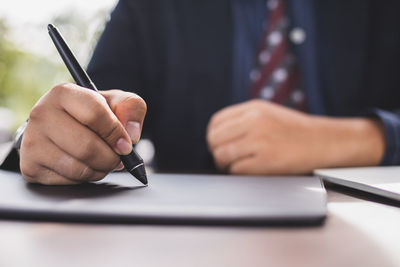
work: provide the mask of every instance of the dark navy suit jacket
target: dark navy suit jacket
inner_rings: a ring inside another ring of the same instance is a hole
[[[119,88],[137,93],[145,99],[149,107],[142,135],[153,140],[156,148],[156,163],[159,169],[166,171],[211,171],[215,170],[205,139],[206,128],[211,115],[222,108],[232,104],[232,57],[233,23],[231,0],[121,0],[114,11],[98,44],[88,68],[89,73],[100,89]],[[385,126],[387,145],[382,165],[400,164],[400,1],[349,0],[345,1],[329,0],[293,0],[289,2],[293,26],[304,28],[307,40],[294,48],[301,62],[302,75],[310,113],[334,116],[346,116],[367,115],[381,118]]]

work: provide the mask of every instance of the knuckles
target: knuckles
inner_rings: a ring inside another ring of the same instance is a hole
[[[66,92],[72,91],[71,90],[71,84],[65,83],[54,86],[49,92],[48,92],[43,96],[40,99],[34,106],[31,111],[29,117],[29,121],[41,121],[45,120],[51,110],[50,109],[50,104],[48,103],[53,103],[53,104],[57,103],[56,99],[63,99],[62,95]]]
[[[228,171],[230,174],[239,175],[249,174],[250,172],[250,171],[241,166],[237,164],[232,164],[231,166],[230,164]]]
[[[89,181],[92,176],[93,178],[94,171],[87,166],[85,166],[85,167],[79,170],[77,168],[77,172],[72,177],[80,181]]]
[[[57,85],[52,88],[49,92],[50,95],[55,95],[57,96],[66,91],[70,89],[69,83],[64,83]]]
[[[133,106],[134,104],[136,108],[135,109],[138,113],[140,115],[144,117],[146,115],[147,109],[147,105],[145,101],[140,96],[136,95],[135,96],[130,98]]]
[[[45,120],[47,115],[48,115],[48,109],[44,103],[38,102],[32,109],[29,116],[29,122],[36,122]]]
[[[231,145],[226,145],[219,148],[215,149],[213,153],[215,161],[218,167],[218,168],[222,170],[226,168],[227,165],[231,162],[235,155],[234,147]]]
[[[264,110],[271,108],[276,104],[273,103],[265,100],[259,99],[254,99],[249,101],[248,100],[249,109]]]
[[[90,93],[87,97],[87,110],[91,110],[90,111],[80,115],[83,116],[80,118],[81,122],[82,123],[89,126],[94,126],[98,124],[100,120],[103,120],[106,116],[109,117],[111,116],[109,109],[105,101],[100,95],[98,96],[94,96]]]
[[[89,162],[93,160],[96,156],[96,147],[97,149],[96,141],[92,139],[81,139],[80,142],[79,148],[76,153],[77,153],[77,157],[84,162]]]
[[[209,130],[216,125],[218,120],[221,115],[223,110],[219,110],[221,111],[218,111],[212,115],[210,119],[208,124],[207,131],[207,132],[211,131]]]
[[[211,130],[207,130],[206,137],[206,139],[210,149],[214,148],[216,145],[216,138],[214,132]]]
[[[35,182],[37,177],[39,173],[40,166],[31,161],[21,159],[20,163],[20,167],[21,173],[25,179],[26,180],[29,182]]]
[[[221,160],[228,160],[233,157],[232,156],[233,152],[230,145],[224,145],[226,146],[222,146],[222,147],[215,150],[215,155],[216,159]]]
[[[21,173],[25,176],[23,177],[27,176],[30,178],[35,177],[39,171],[40,166],[36,164],[35,161],[36,158],[32,157],[32,155],[35,155],[37,151],[34,150],[39,146],[37,146],[37,142],[35,136],[32,136],[29,125],[32,122],[29,122],[25,132],[23,138],[20,150],[20,167]]]
[[[147,112],[147,105],[145,101],[139,96],[135,94],[131,93],[129,93],[129,95],[123,98],[117,105],[116,109],[116,113],[124,113],[128,112],[132,114],[136,117],[135,120],[143,120]]]
[[[252,100],[253,103],[252,104],[246,112],[245,115],[251,121],[257,121],[261,119],[265,119],[266,113],[263,106],[265,101],[261,102],[263,100]]]
[[[51,98],[53,103],[63,99],[65,99],[66,95],[76,93],[77,85],[70,83],[62,83],[53,87],[45,96],[46,97]]]
[[[101,130],[105,132],[101,133],[102,138],[106,140],[112,140],[115,142],[121,135],[121,127],[119,123],[115,121],[112,121],[107,129]]]
[[[35,148],[36,142],[36,138],[33,136],[32,135],[29,128],[29,124],[32,122],[28,122],[28,125],[25,131],[22,141],[20,150],[21,154],[21,155],[25,154],[25,151],[31,151]]]
[[[90,127],[91,126],[96,125],[99,121],[100,120],[104,118],[104,116],[107,116],[102,108],[100,108],[95,104],[91,103],[89,109],[93,112],[87,112],[83,114],[81,114],[80,121],[81,123]]]

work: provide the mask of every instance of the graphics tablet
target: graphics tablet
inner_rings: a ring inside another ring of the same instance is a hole
[[[100,182],[69,186],[46,186],[26,183],[20,174],[0,170],[0,217],[15,219],[115,223],[185,224],[226,224],[230,225],[305,224],[320,224],[326,216],[326,193],[320,179],[316,177],[256,177],[213,175],[166,174],[149,174],[149,187],[142,186],[128,173],[112,173]]]

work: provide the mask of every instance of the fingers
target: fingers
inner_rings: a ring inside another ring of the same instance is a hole
[[[50,141],[43,135],[33,135],[33,131],[31,127],[26,129],[28,134],[24,137],[20,152],[20,163],[21,171],[25,178],[30,182],[46,184],[74,184],[79,182],[94,181],[102,179],[109,172],[97,171],[91,168],[60,149]]]
[[[92,169],[105,172],[109,171],[118,164],[119,160],[118,156],[101,138],[88,128],[78,122],[63,111],[56,110],[48,111],[45,107],[41,113],[47,113],[45,120],[36,121],[35,117],[30,123],[31,125],[29,130],[36,138],[42,135],[46,136],[51,142],[55,144],[68,154],[92,168]],[[37,143],[46,144],[46,140],[33,140]]]
[[[121,123],[109,107],[104,97],[94,91],[71,84],[66,84],[53,88],[51,95],[52,103],[55,103],[59,109],[63,109],[72,117],[82,124],[86,126],[98,135],[117,153],[123,155],[129,154],[132,149],[132,144],[131,139]]]
[[[147,108],[146,104],[142,98],[135,94],[129,92],[125,92],[120,90],[109,90],[99,92],[103,95],[111,109],[125,128],[129,135],[133,143],[135,144],[139,141],[145,115],[146,115]]]
[[[270,123],[268,119],[269,110],[271,106],[270,102],[259,100],[252,100],[240,104],[227,107],[218,112],[211,118],[207,131],[207,141],[214,158],[217,168],[223,171],[228,171],[232,173],[239,172],[250,174],[255,169],[248,169],[249,165],[254,163],[257,159],[260,150],[262,146],[265,151],[268,151],[270,146],[267,143],[269,139],[267,134],[263,133],[269,129],[265,126]],[[263,165],[263,162],[258,162],[258,164]]]
[[[210,126],[207,131],[207,140],[209,147],[211,151],[215,150],[218,147],[235,140],[244,137],[245,134],[251,130],[246,127],[246,120],[245,116],[241,116],[238,118],[224,121],[214,126]]]
[[[263,100],[252,100],[240,104],[229,106],[215,113],[210,120],[207,129],[207,140],[211,150],[224,143],[232,141],[235,139],[243,137],[247,133],[254,130],[252,125],[259,115],[259,106],[264,108],[272,104]]]
[[[277,105],[268,101],[257,99],[253,99],[255,100],[250,100],[242,103],[229,106],[222,109],[214,114],[210,120],[209,125],[209,127],[214,127],[224,122],[235,119],[241,115],[247,113],[251,113],[261,107],[276,106],[278,106]]]
[[[211,118],[209,123],[208,128],[213,128],[222,123],[236,118],[243,113],[246,109],[246,103],[240,103],[242,104],[238,104],[226,107],[219,111],[214,114]]]
[[[62,176],[48,168],[45,167],[39,164],[36,159],[41,157],[41,154],[36,154],[37,149],[36,151],[33,147],[33,143],[30,139],[25,139],[25,135],[23,141],[26,145],[21,146],[20,155],[20,166],[21,172],[26,181],[33,183],[38,183],[48,185],[66,185],[77,184],[78,182],[67,178]]]
[[[218,169],[225,172],[232,163],[242,158],[251,156],[253,153],[253,144],[248,142],[246,136],[251,129],[248,129],[246,116],[244,115],[246,106],[245,104],[240,104],[236,105],[230,106],[216,113],[211,119],[207,129],[207,140],[209,148],[213,155],[215,163]]]
[[[237,161],[239,161],[245,158],[253,157],[255,155],[257,147],[252,143],[245,139],[241,139],[231,142],[227,143],[216,148],[213,152],[214,160],[216,165],[218,169],[224,171],[228,170],[229,166],[233,164]]]
[[[315,162],[322,161],[317,157],[321,142],[315,139],[318,135],[319,126],[315,125],[315,121],[312,117],[266,101],[252,100],[239,105],[226,108],[215,114],[211,120],[209,125],[207,139],[216,164],[219,169],[236,174],[295,174],[308,172],[314,168]]]
[[[54,144],[48,141],[43,149],[47,152],[36,162],[43,167],[52,170],[59,175],[75,182],[79,182],[96,181],[100,180],[106,176],[109,170],[105,171],[97,171],[75,158],[68,154],[63,151]]]
[[[228,172],[232,174],[242,175],[261,174],[257,170],[258,167],[255,160],[255,157],[246,157],[248,158],[243,158],[240,160],[238,160],[229,165]]]
[[[37,183],[45,185],[71,185],[78,184],[79,182],[71,180],[68,179],[64,177],[49,169],[43,167],[43,168],[40,169],[32,176],[29,175],[27,170],[24,171],[24,179],[31,183]]]

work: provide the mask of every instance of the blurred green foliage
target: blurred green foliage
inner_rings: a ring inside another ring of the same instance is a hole
[[[12,31],[5,20],[0,18],[0,106],[10,109],[15,115],[15,122],[14,129],[18,127],[27,118],[32,107],[44,93],[53,87],[56,83],[71,81],[70,75],[60,60],[52,61],[41,55],[19,49],[16,44],[7,38],[9,32]],[[104,27],[106,15],[109,10],[101,10],[95,16],[90,18],[82,16],[72,11],[63,13],[67,15],[56,16],[52,22],[59,27],[61,31],[71,45],[73,50],[78,52],[77,56],[83,64],[87,63],[97,40],[101,33]],[[56,53],[54,57],[59,57]]]
[[[34,104],[51,86],[54,82],[57,75],[63,74],[62,66],[58,66],[46,59],[27,52],[21,51],[10,41],[6,39],[9,29],[5,21],[0,19],[0,105],[8,108],[14,112],[16,119],[15,128],[26,119],[30,110]]]
[[[109,11],[110,10],[101,9],[91,16],[83,16],[78,10],[72,9],[54,17],[51,23],[57,26],[68,41],[68,42],[81,64],[85,65],[87,64],[101,34],[104,28]]]

